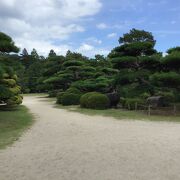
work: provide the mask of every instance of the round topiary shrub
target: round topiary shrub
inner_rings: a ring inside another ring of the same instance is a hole
[[[80,94],[68,93],[64,93],[62,96],[61,103],[62,101],[62,105],[66,106],[71,105],[78,105],[80,100],[80,96],[82,96]]]
[[[81,96],[80,100],[80,104],[82,108],[88,108],[88,100],[89,96],[96,94],[98,93],[95,92],[91,92],[87,93]]]
[[[100,93],[94,92],[90,92],[92,93],[88,93],[82,96],[80,100],[81,107],[93,109],[107,109],[109,107],[110,101],[109,103],[109,98],[105,95]]]
[[[71,93],[71,97],[73,93],[74,99],[72,99],[72,103],[69,104],[68,102],[67,105],[75,105],[79,104],[79,100],[81,95],[81,92],[76,88],[72,87],[68,89],[64,92],[61,92],[57,94],[57,99],[56,103],[59,104],[63,104],[64,105],[62,101],[63,101],[63,100],[63,96],[68,94],[68,96],[70,96],[69,93],[70,95]],[[77,101],[75,100],[77,97]],[[65,101],[67,101],[67,99],[64,100]],[[64,102],[65,104],[67,103],[65,102]],[[76,94],[76,98],[75,96]]]

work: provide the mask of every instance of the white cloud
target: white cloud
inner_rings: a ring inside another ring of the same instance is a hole
[[[112,22],[112,24],[108,24],[102,23],[96,25],[97,28],[102,30],[109,29],[122,29],[120,30],[124,29],[128,29],[132,27],[133,26],[141,25],[146,22],[146,19],[145,18],[141,18],[135,21],[133,21],[127,20],[121,21],[117,24],[113,24]]]
[[[115,33],[111,33],[106,36],[109,38],[113,38],[117,36],[117,34]]]
[[[33,46],[41,56],[42,55],[46,56],[52,48],[57,54],[65,55],[68,50],[72,49],[73,48],[69,45],[53,45],[53,43],[51,42],[46,41],[42,40],[34,40],[34,41],[27,39],[26,40],[24,43],[23,41],[25,40],[21,38],[17,38],[16,40],[17,44],[21,47],[26,47],[26,48],[30,54]],[[22,45],[22,41],[23,43]]]
[[[33,48],[38,49],[40,53],[44,53],[45,49],[51,48],[64,50],[69,46],[63,45],[64,46],[55,45],[54,41],[59,41],[64,40],[69,38],[72,33],[81,32],[85,31],[85,28],[81,26],[80,20],[82,18],[95,15],[100,10],[101,6],[100,0],[45,0],[0,0],[0,18],[1,30],[10,35],[21,48],[27,47],[29,50]]]
[[[94,37],[90,37],[85,40],[89,43],[91,43],[97,45],[98,45],[102,44],[102,40],[100,40]]]
[[[107,29],[108,27],[108,25],[104,23],[100,23],[99,25],[98,23],[96,27],[99,29]]]
[[[78,51],[83,53],[88,51],[92,51],[94,48],[94,46],[87,44],[83,43],[79,48]]]
[[[82,43],[80,47],[77,49],[75,50],[77,51],[83,54],[84,54],[89,57],[93,57],[97,54],[106,55],[110,52],[110,50],[105,48],[99,48],[98,46],[98,48],[90,44],[84,43]]]

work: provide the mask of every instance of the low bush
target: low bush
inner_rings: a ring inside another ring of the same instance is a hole
[[[74,100],[72,100],[72,104],[69,102],[71,101],[70,99],[68,104],[67,102],[68,105],[74,105],[79,104],[79,98],[80,100],[81,94],[81,92],[76,88],[72,87],[68,89],[64,92],[59,92],[57,95],[57,99],[56,103],[59,104],[63,104],[64,106],[63,101],[63,96],[68,94],[72,94],[71,95],[67,97],[71,97],[73,93],[74,97],[75,100],[76,98],[77,97],[78,97],[77,100],[78,98],[78,101]],[[68,101],[66,98],[67,98],[66,96],[65,100],[66,101]],[[76,96],[75,97],[75,94]]]
[[[80,101],[81,107],[85,108],[96,109],[107,109],[109,107],[110,101],[109,103],[109,98],[105,95],[100,93],[94,92],[89,92],[91,93],[87,93],[81,97]]]
[[[66,92],[61,92],[57,94],[57,99],[56,103],[58,104],[62,104],[62,97],[65,93]]]
[[[141,98],[146,100],[148,98],[151,96],[150,93],[146,92],[142,93],[140,96]]]
[[[21,104],[23,99],[22,96],[20,96],[16,95],[18,96],[13,96],[13,97],[7,100],[7,106],[15,106]]]
[[[64,93],[61,98],[61,101],[62,105],[66,106],[71,105],[78,105],[79,104],[81,95],[80,94],[68,93]]]
[[[144,100],[139,98],[123,98],[125,99],[121,99],[121,102],[123,107],[128,109],[129,110],[135,110],[138,106],[139,105],[143,105],[144,104]]]
[[[91,92],[87,93],[83,95],[82,96],[80,99],[80,104],[82,108],[88,108],[88,100],[89,96],[93,95],[94,94],[98,94],[95,92]]]

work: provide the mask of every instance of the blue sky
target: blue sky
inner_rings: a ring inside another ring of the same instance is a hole
[[[50,49],[54,49],[59,54],[64,54],[68,49],[80,52],[88,56],[93,56],[98,53],[106,55],[111,49],[118,45],[118,38],[133,28],[142,29],[152,32],[156,40],[157,40],[156,49],[160,51],[165,52],[168,48],[180,45],[180,0],[148,0],[112,0],[110,1],[104,0],[39,0],[38,2],[34,0],[30,1],[24,0],[0,0],[0,16],[1,30],[12,36],[18,46],[22,48],[26,47],[30,52],[32,48],[36,48],[40,54],[46,55]],[[19,8],[20,3],[24,5]]]

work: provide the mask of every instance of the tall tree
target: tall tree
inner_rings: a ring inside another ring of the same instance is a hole
[[[52,57],[57,55],[56,54],[54,50],[52,48],[49,53],[48,57]]]
[[[138,30],[133,28],[134,29],[130,30],[130,32],[125,34],[121,37],[119,39],[119,43],[122,44],[128,44],[138,42],[147,42],[152,43],[153,47],[155,46],[156,41],[155,41],[153,36],[152,33],[142,30]]]
[[[22,56],[28,56],[28,52],[25,47],[22,52]]]
[[[33,59],[38,60],[39,58],[39,56],[36,49],[33,48],[32,52],[31,50],[31,55]]]
[[[178,45],[177,47],[171,48],[166,51],[168,52],[166,53],[171,54],[175,52],[180,52],[180,47]]]
[[[0,32],[0,52],[3,53],[8,53],[13,52],[17,53],[19,52],[19,48],[16,46],[15,46],[14,42],[11,37],[2,32]]]
[[[7,55],[1,55],[0,58],[0,104],[3,103],[10,106],[15,105],[21,104],[22,102],[22,98],[20,95],[21,90],[20,86],[17,85],[17,79],[18,79],[13,69],[7,65],[6,61],[8,57]],[[7,35],[3,33],[0,33],[0,51],[3,53],[18,52],[19,50],[14,44],[14,43],[11,38]]]
[[[155,55],[158,53],[157,52],[154,48],[156,42],[152,34],[152,33],[142,30],[133,29],[129,31],[131,32],[125,34],[121,37],[119,39],[120,46],[114,48],[108,56],[110,59],[112,63],[114,68],[119,69],[119,74],[116,76],[115,80],[116,78],[115,84],[118,86],[122,93],[124,86],[129,86],[124,91],[127,96],[134,96],[140,94],[144,92],[153,93],[153,89],[149,81],[149,75],[150,75],[152,71],[154,71],[159,68],[160,60],[161,56]],[[131,90],[133,93],[130,94]]]

